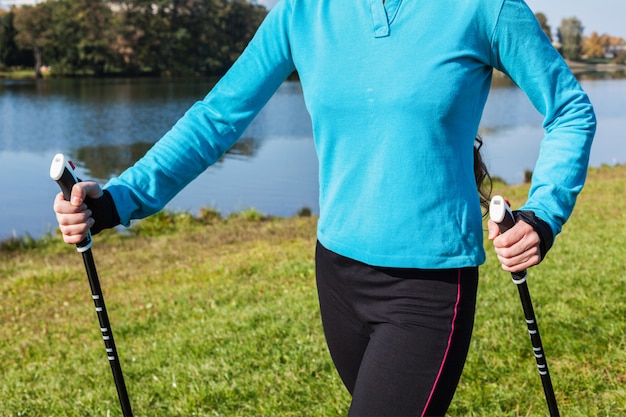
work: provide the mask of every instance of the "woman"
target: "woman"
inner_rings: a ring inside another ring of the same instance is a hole
[[[91,226],[93,232],[150,215],[161,209],[176,193],[218,159],[232,145],[286,77],[297,69],[311,119],[320,169],[320,214],[317,233],[316,270],[321,313],[329,350],[340,375],[353,397],[349,415],[443,415],[449,406],[463,368],[472,331],[479,265],[485,261],[481,213],[473,167],[473,145],[495,68],[507,74],[522,89],[545,118],[545,133],[528,198],[515,227],[499,237],[495,224],[489,224],[489,234],[505,271],[518,271],[539,263],[570,214],[585,177],[596,120],[589,100],[522,0],[451,1],[363,0],[348,2],[329,0],[282,0],[272,9],[243,54],[203,101],[196,103],[138,163],[107,184],[104,193],[96,183],[83,183],[73,188],[71,203],[55,199],[55,210],[66,243],[78,243]],[[96,199],[87,208],[85,197]]]

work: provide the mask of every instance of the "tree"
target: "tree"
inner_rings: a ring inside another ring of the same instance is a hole
[[[117,49],[124,51],[124,62],[134,67],[151,68],[154,73],[219,75],[229,68],[244,48],[267,13],[264,7],[241,0],[136,0],[126,5],[122,26],[123,39],[117,41]]]
[[[608,45],[609,40],[606,35],[600,36],[594,31],[589,38],[583,38],[583,46],[582,50],[585,55],[589,58],[599,58],[603,57],[605,53],[605,49]]]
[[[107,2],[99,0],[77,0],[74,5],[75,15],[80,32],[80,39],[77,46],[81,67],[92,70],[95,75],[103,75],[105,71],[105,66],[113,60],[111,46],[114,42],[113,33],[111,30],[112,12]]]
[[[546,15],[543,13],[539,12],[535,14],[535,16],[541,27],[543,31],[547,36],[550,41],[552,41],[551,28],[548,23]]]
[[[53,47],[48,49],[48,58],[54,63],[55,73],[64,74],[74,74],[81,71],[87,71],[97,75],[103,75],[106,67],[115,61],[113,49],[115,29],[112,24],[112,10],[108,4],[100,0],[59,0],[52,2],[51,27],[53,41]]]
[[[238,57],[250,40],[267,13],[267,9],[263,6],[252,3],[246,0],[228,0],[220,9],[222,14],[218,22],[217,31],[220,35],[219,39],[222,47],[218,56],[221,60],[220,65],[214,68],[214,72],[220,74],[226,71]]]
[[[51,10],[49,3],[45,2],[32,6],[24,6],[15,10],[14,26],[17,31],[15,38],[16,45],[21,48],[33,51],[34,61],[34,69],[37,78],[42,78],[42,74],[41,69],[44,49],[53,43],[51,27]]]
[[[16,33],[13,23],[14,18],[14,14],[6,12],[0,8],[0,68],[11,65],[14,57],[18,49],[14,40]]]
[[[561,49],[563,56],[567,59],[574,60],[580,58],[582,47],[582,39],[583,27],[581,22],[575,17],[570,17],[572,18],[563,19],[561,25],[558,29],[558,37],[561,44]]]

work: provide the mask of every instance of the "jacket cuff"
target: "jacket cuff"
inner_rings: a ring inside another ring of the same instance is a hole
[[[102,197],[95,199],[87,197],[85,202],[92,212],[92,217],[95,221],[94,225],[90,228],[92,235],[94,235],[105,229],[114,227],[120,224],[120,219],[111,194],[105,189]]]
[[[513,212],[515,220],[521,220],[533,227],[533,228],[538,234],[540,238],[540,262],[544,259],[547,253],[552,246],[554,241],[554,236],[551,228],[548,223],[536,216],[534,212],[530,210],[517,210]]]

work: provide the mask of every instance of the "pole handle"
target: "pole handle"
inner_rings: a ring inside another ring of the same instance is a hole
[[[69,201],[71,196],[72,187],[81,180],[75,175],[75,169],[73,163],[62,154],[60,153],[54,156],[50,168],[50,176],[59,186],[64,196],[65,200]],[[79,242],[76,246],[78,252],[84,252],[91,248],[92,242],[91,232],[89,231],[87,236],[83,241]]]
[[[507,201],[502,196],[496,195],[491,200],[489,209],[489,213],[491,220],[498,224],[500,233],[504,233],[515,225],[515,219]],[[518,285],[526,281],[527,275],[527,270],[512,273],[512,279],[514,283]]]
[[[512,211],[511,212],[508,202],[501,196],[497,195],[492,198],[490,203],[489,212],[491,220],[498,224],[500,231],[500,233],[504,233],[515,225],[515,220]]]

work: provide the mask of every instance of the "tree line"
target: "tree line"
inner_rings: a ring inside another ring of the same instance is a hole
[[[79,75],[84,74],[100,76],[111,74],[198,75],[217,76],[223,74],[239,55],[267,13],[265,7],[245,0],[48,0],[32,6],[12,7],[9,11],[0,10],[0,71],[14,67],[32,67],[38,77],[42,77],[42,70],[51,68],[55,75]],[[566,59],[576,60],[582,58],[599,58],[613,55],[615,62],[626,64],[625,39],[594,33],[589,37],[583,37],[583,24],[575,17],[563,20],[557,31],[557,48]],[[553,40],[552,31],[544,13],[536,13],[536,17],[548,37]]]
[[[0,10],[0,70],[15,67],[33,67],[37,76],[42,77],[42,71],[51,68],[54,75],[90,75],[101,76],[113,74],[135,75],[140,74],[169,75],[221,75],[229,68],[248,42],[267,13],[266,7],[243,0],[135,0],[113,1],[89,0],[48,0],[32,6],[13,7],[7,11]]]
[[[563,57],[572,60],[577,60],[583,58],[589,59],[611,57],[615,63],[626,64],[626,42],[623,38],[611,36],[607,34],[600,35],[595,31],[588,37],[583,36],[584,27],[582,23],[578,18],[574,17],[563,19],[556,33],[557,42],[553,39],[551,26],[548,23],[547,17],[542,13],[536,13],[535,15],[544,32],[556,45]]]

